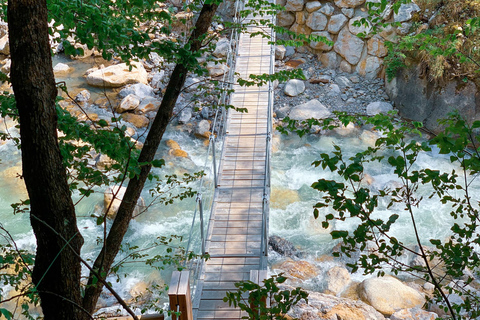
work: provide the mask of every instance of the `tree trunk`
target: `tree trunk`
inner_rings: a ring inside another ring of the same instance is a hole
[[[114,260],[118,252],[123,238],[126,232],[136,204],[152,166],[150,165],[142,165],[140,174],[129,181],[124,197],[108,235],[104,246],[97,258],[93,267],[100,274],[107,275]],[[162,102],[146,139],[138,160],[139,163],[151,162],[154,158],[156,152],[169,122],[172,116],[174,107],[185,81],[190,66],[183,64],[177,64],[173,71]],[[217,8],[219,5],[214,2],[213,4],[205,4],[201,11],[189,40],[190,47],[190,51],[194,53],[200,50],[202,41],[207,32]],[[103,287],[101,283],[97,282],[94,275],[90,274],[88,283],[83,302],[84,308],[90,312],[93,312]]]
[[[30,219],[37,241],[37,251],[32,278],[41,298],[41,306],[46,320],[77,319],[84,319],[85,315],[81,308],[80,276],[81,272],[80,262],[72,250],[79,254],[83,241],[77,227],[74,207],[70,194],[66,173],[58,145],[56,132],[57,120],[55,101],[57,93],[53,72],[48,34],[46,0],[8,0],[8,17],[11,58],[11,78],[20,120],[20,128],[23,175],[30,199]],[[71,248],[67,247],[63,239],[69,240]]]

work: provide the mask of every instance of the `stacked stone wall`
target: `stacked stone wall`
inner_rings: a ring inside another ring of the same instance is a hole
[[[299,52],[309,51],[316,54],[325,67],[338,68],[345,72],[356,72],[368,78],[382,77],[384,72],[383,61],[388,52],[384,41],[396,41],[397,35],[405,35],[410,30],[412,15],[421,9],[414,3],[402,4],[398,13],[394,13],[390,5],[387,6],[382,15],[383,21],[401,23],[400,27],[387,26],[375,35],[370,34],[371,26],[355,26],[355,22],[368,16],[367,2],[381,2],[377,0],[277,0],[277,4],[284,6],[286,10],[280,12],[277,17],[277,24],[297,33],[318,35],[323,36],[334,42],[333,47],[322,42],[312,42],[305,46],[295,49]],[[357,37],[360,33],[367,35],[363,38]]]

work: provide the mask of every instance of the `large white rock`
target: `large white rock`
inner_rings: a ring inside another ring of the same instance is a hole
[[[438,318],[437,314],[433,312],[429,312],[416,307],[416,308],[407,309],[403,309],[396,312],[390,316],[390,320],[434,320]]]
[[[299,105],[292,108],[289,114],[289,117],[294,120],[304,120],[312,118],[320,119],[327,118],[331,116],[331,112],[318,100],[315,99]]]
[[[126,187],[120,187],[116,186],[114,187],[110,187],[105,191],[104,196],[104,209],[106,212],[108,208],[107,217],[112,218],[116,216],[122,200],[125,194]],[[144,209],[145,205],[144,199],[140,197],[138,201],[134,210],[134,216],[140,213]]]
[[[139,98],[142,99],[148,97],[153,97],[155,96],[153,88],[148,85],[141,83],[135,83],[137,84],[130,85],[122,89],[118,94],[119,98],[124,98],[129,95],[133,94]]]
[[[277,15],[277,24],[278,26],[287,27],[291,26],[295,21],[295,15],[291,12],[284,11],[280,11]]]
[[[353,65],[356,65],[360,60],[364,46],[365,44],[363,40],[354,35],[349,31],[346,25],[340,32],[334,46],[334,50],[340,55],[348,62]]]
[[[9,40],[8,35],[6,35],[0,38],[0,53],[5,55],[9,55],[10,53]]]
[[[337,14],[332,16],[329,21],[327,31],[333,34],[338,34],[340,31],[345,25],[348,20],[348,19],[345,15],[341,14]]]
[[[305,1],[303,0],[287,0],[287,3],[285,7],[286,11],[294,11],[294,12],[298,11],[302,11]]]
[[[404,284],[396,278],[389,276],[383,277],[375,277],[364,280],[358,287],[358,292],[361,299],[369,304],[383,314],[389,316],[401,309],[407,309],[415,307],[421,307],[425,302],[425,297],[414,289]]]
[[[335,5],[341,8],[354,8],[366,2],[364,1],[366,0],[335,0]]]
[[[216,43],[216,47],[213,53],[214,56],[218,58],[226,57],[228,54],[229,49],[230,47],[230,43],[228,39],[226,38],[222,38]]]
[[[380,113],[385,114],[389,113],[388,112],[393,110],[393,106],[389,103],[387,102],[378,101],[374,102],[369,103],[366,108],[367,115],[372,116],[373,116]]]
[[[123,98],[119,105],[114,110],[118,113],[123,113],[132,110],[134,110],[139,106],[140,102],[140,98],[133,94],[130,94]]]
[[[310,13],[306,22],[306,25],[315,31],[321,31],[325,30],[326,26],[327,26],[328,20],[327,16],[321,13],[322,12],[315,11],[317,12]]]
[[[351,279],[350,274],[346,268],[338,266],[335,266],[327,271],[326,288],[326,293],[330,293],[336,295],[344,291],[347,286],[351,283]]]
[[[281,45],[277,45],[276,47],[275,45],[275,59],[278,60],[283,60],[285,58],[286,50],[285,46]]]
[[[384,316],[377,311],[372,307],[359,300],[354,300],[343,298],[338,298],[331,295],[314,292],[309,292],[308,301],[308,305],[303,299],[291,309],[288,314],[293,318],[308,320],[380,320],[385,320]]]
[[[288,96],[294,97],[297,96],[305,91],[305,86],[304,81],[297,79],[290,79],[285,86],[284,91],[284,93]]]
[[[320,41],[318,42],[313,41],[309,44],[312,49],[327,51],[331,50],[333,46]],[[325,37],[327,40],[332,41],[331,35],[326,31],[319,31],[317,32],[312,32],[311,35],[316,35]]]
[[[147,73],[142,64],[138,62],[131,62],[132,70],[129,70],[129,66],[125,63],[114,65],[101,69],[92,72],[87,75],[86,80],[89,85],[99,87],[120,87],[128,84],[135,83],[140,83],[147,84]]]
[[[222,63],[220,62],[215,63],[215,61],[209,61],[207,64],[207,68],[211,77],[216,77],[220,76],[224,74],[228,71],[228,67]]]
[[[65,73],[69,72],[71,68],[66,64],[62,63],[57,63],[53,68],[54,73]]]
[[[369,56],[369,54],[366,58],[359,62],[356,68],[356,71],[361,75],[367,78],[368,79],[373,79],[377,77],[383,66],[383,60],[375,56]]]
[[[394,21],[397,22],[404,22],[409,21],[412,17],[414,13],[420,11],[420,7],[416,4],[413,2],[411,3],[405,4],[401,4],[401,5],[397,13],[394,13]]]

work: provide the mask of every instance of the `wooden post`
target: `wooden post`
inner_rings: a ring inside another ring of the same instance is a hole
[[[261,286],[263,285],[263,279],[264,281],[267,277],[267,270],[251,270],[250,273],[250,281],[251,281]],[[255,313],[259,313],[261,311],[259,310],[258,309],[258,305],[255,304],[254,301],[250,300],[250,307]],[[261,298],[261,303],[267,306],[267,296],[265,296]]]
[[[170,308],[172,312],[180,312],[180,315],[178,316],[172,313],[172,320],[193,320],[193,314],[191,297],[190,292],[189,275],[189,271],[173,271],[168,293],[169,296]]]

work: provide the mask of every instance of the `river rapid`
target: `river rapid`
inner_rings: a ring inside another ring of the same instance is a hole
[[[309,186],[320,178],[335,179],[334,174],[312,166],[312,162],[318,159],[321,153],[329,153],[335,144],[341,147],[347,155],[352,155],[372,145],[377,133],[351,127],[324,134],[312,134],[301,138],[292,134],[285,136],[275,131],[271,166],[272,192],[269,230],[271,235],[277,235],[290,241],[301,251],[305,253],[305,259],[323,271],[343,261],[321,258],[330,255],[337,242],[332,241],[329,231],[321,227],[322,218],[329,210],[323,210],[319,219],[314,220],[312,206],[319,200],[319,194]],[[33,252],[35,248],[35,238],[31,229],[27,212],[13,215],[10,204],[27,197],[25,187],[17,175],[21,174],[20,150],[10,141],[0,145],[0,219],[2,226],[12,234],[18,247]],[[133,221],[125,238],[126,243],[143,248],[152,246],[157,237],[175,235],[183,236],[183,242],[175,240],[174,244],[186,245],[195,206],[195,199],[189,198],[171,205],[155,204]],[[168,160],[168,148],[163,142],[156,156],[167,158],[167,166],[154,172],[160,175],[187,172],[192,173],[203,169],[207,148],[202,139],[195,138],[189,131],[178,125],[171,125],[165,135],[165,139],[173,139],[188,153],[188,159],[183,159],[180,171],[174,159]],[[141,263],[127,263],[119,271],[119,277],[110,279],[115,289],[127,300],[145,284],[153,283],[162,285],[168,282],[172,269],[156,270]],[[103,189],[77,204],[78,226],[85,239],[82,256],[87,259],[93,259],[98,252],[97,238],[102,235],[103,227],[97,225],[91,215],[100,214],[103,209]],[[452,219],[448,213],[448,208],[438,208],[438,200],[425,198],[415,212],[421,237],[425,241],[432,238],[445,239],[448,235]],[[85,85],[82,74],[92,65],[84,61],[72,60],[59,56],[56,61],[66,63],[75,68],[75,72],[57,80],[66,82],[71,91],[77,92],[86,88],[92,93],[92,100],[103,97],[102,91]],[[397,210],[401,217],[392,229],[392,234],[408,244],[414,244],[414,235],[409,218],[400,206],[386,210],[386,204],[381,204],[376,214],[380,216],[388,215]],[[368,165],[366,171],[372,178],[370,189],[375,190],[398,183],[392,168],[385,164]],[[430,168],[448,172],[457,168],[450,163],[447,157],[434,150],[420,155],[416,164],[417,168]],[[105,311],[113,311],[118,308],[110,295],[106,294],[99,300]],[[309,280],[306,285],[309,289],[318,290],[322,287],[323,276],[321,272],[317,278]],[[1,123],[3,132],[7,128],[12,135],[19,135],[11,119]],[[149,191],[154,185],[150,182],[141,194],[147,204],[152,198]],[[274,266],[285,258],[272,251],[270,257],[270,266]],[[153,255],[165,253],[165,248],[153,247],[145,252]],[[347,221],[341,227],[352,231],[356,225]],[[97,107],[94,111],[101,115],[109,111]],[[420,189],[419,194],[428,196],[428,188]],[[472,194],[479,193],[480,189],[477,183]],[[272,267],[272,273],[282,272]],[[353,276],[360,280],[363,276],[358,274]],[[206,176],[206,184],[212,178]],[[341,226],[333,224],[333,230]],[[160,301],[167,302],[164,296]]]

